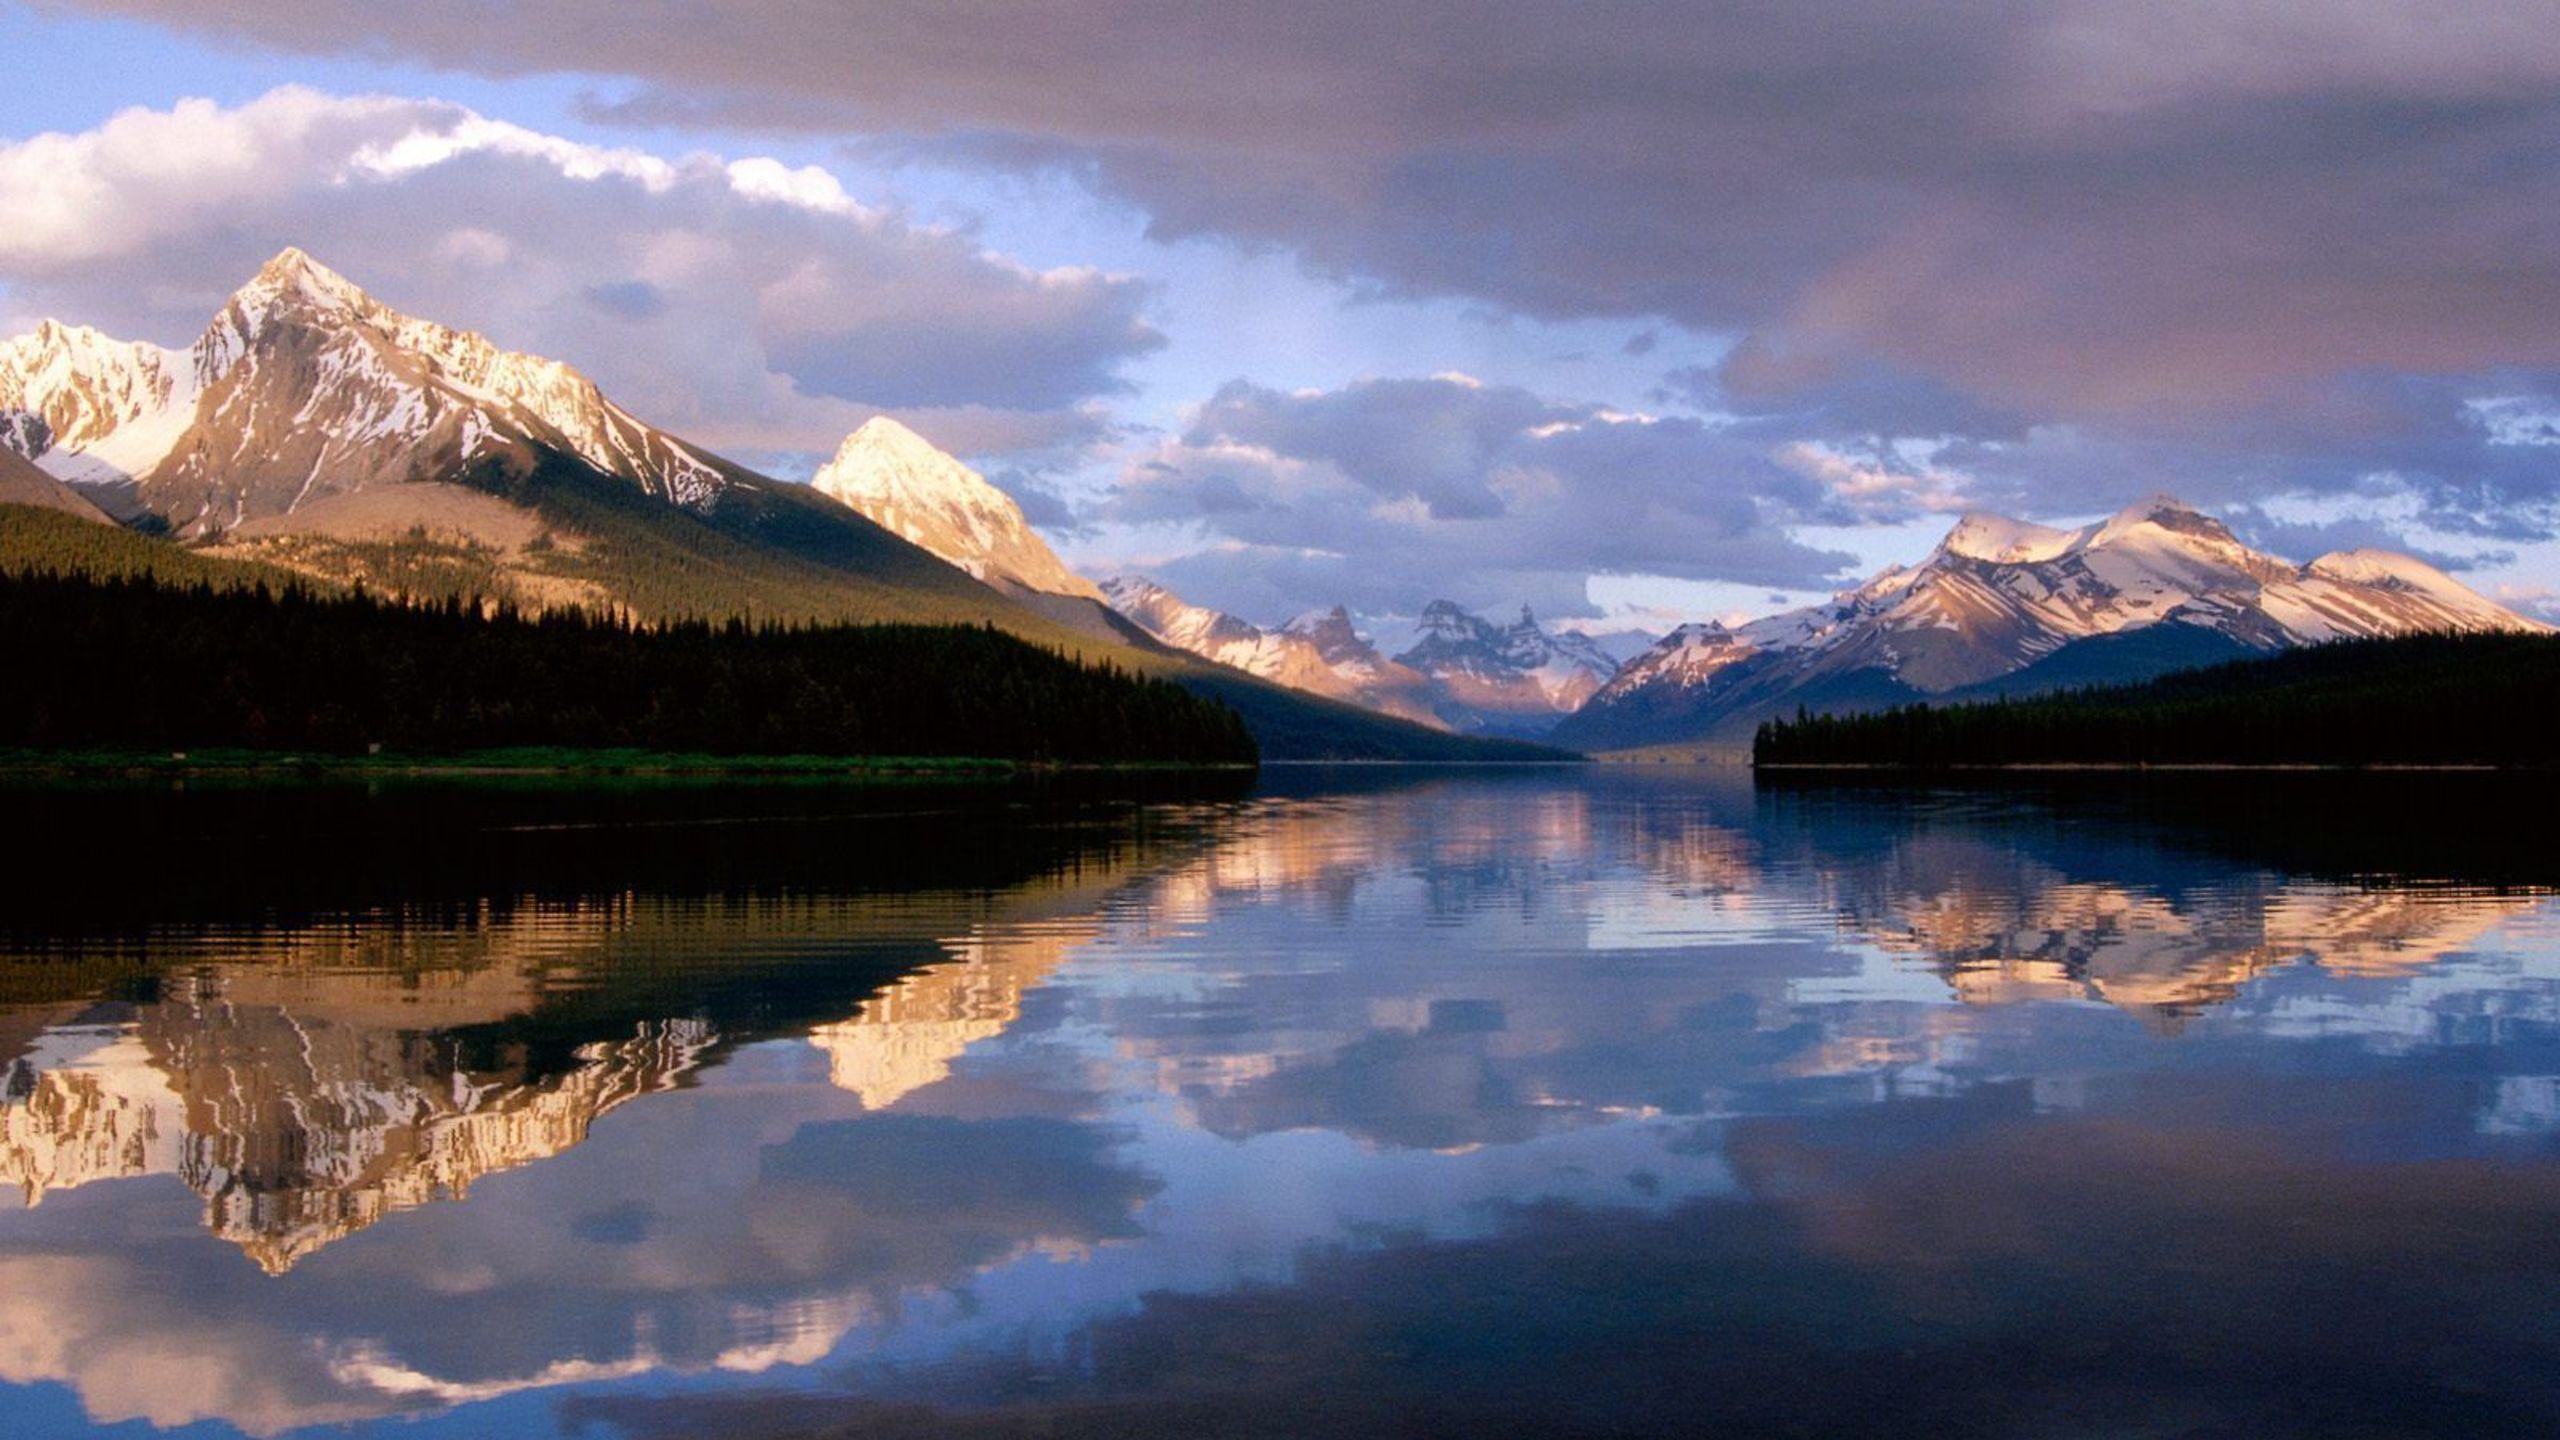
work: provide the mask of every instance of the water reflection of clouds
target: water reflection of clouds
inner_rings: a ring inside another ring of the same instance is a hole
[[[2164,1139],[2110,1140],[2127,1117],[2224,1136],[2249,1115],[2180,1113],[2179,1073],[2269,1066],[2269,1045],[2289,1045],[2380,1153],[2547,1135],[2560,1063],[2560,966],[2540,894],[2342,883],[2120,844],[2093,863],[1962,822],[1813,824],[1719,790],[1564,779],[1543,786],[1443,784],[1241,808],[1201,845],[1006,894],[797,898],[775,909],[630,906],[604,934],[658,977],[629,1013],[578,996],[574,943],[546,929],[538,975],[484,942],[467,965],[208,965],[139,1009],[41,1011],[0,1121],[37,1210],[0,1217],[0,1377],[74,1384],[94,1418],[223,1419],[256,1431],[451,1408],[464,1429],[555,1391],[611,1393],[736,1376],[809,1386],[1093,1334],[1139,1335],[1171,1295],[1208,1308],[1244,1281],[1306,1285],[1311,1252],[1389,1269],[1413,1241],[1513,1245],[1527,1205],[1571,1206],[1616,1236],[1785,1201],[1796,1263],[1891,1269],[1867,1250],[1928,1243],[1968,1267],[1998,1253],[1874,1217],[1875,1194],[1941,1206],[1965,1176],[1912,1159],[1850,1165],[1831,1149],[1915,1147],[2021,1167],[2005,1199],[2023,1207],[2068,1189],[2056,1158],[2076,1148],[2150,1165]],[[221,1234],[286,1274],[274,1281],[212,1244],[174,1184],[69,1184],[70,1174],[167,1176],[269,1205]],[[2474,1046],[2481,1076],[2338,1089],[2396,1054]],[[777,960],[789,1003],[714,1001],[699,976],[742,952]],[[894,979],[811,983],[809,960],[895,954]],[[2125,1206],[2150,1224],[2168,1195],[2138,1188]],[[1993,1128],[1972,1140],[1920,1124],[1930,1115]],[[337,1224],[307,1242],[287,1209]]]

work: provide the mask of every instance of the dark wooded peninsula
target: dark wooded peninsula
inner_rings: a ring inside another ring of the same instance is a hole
[[[1753,752],[1756,765],[1939,768],[2056,765],[2151,766],[2552,766],[2560,757],[2552,720],[2560,710],[2560,636],[2495,633],[2345,641],[2170,674],[2144,683],[1949,706],[1910,705],[1854,716],[1800,713],[1759,727]]]
[[[567,607],[536,616],[463,598],[407,603],[304,587],[183,585],[147,578],[38,573],[0,576],[0,651],[12,658],[16,692],[0,721],[0,745],[40,751],[154,751],[207,746],[359,756],[376,750],[439,755],[507,747],[574,747],[708,755],[970,757],[1053,763],[1253,764],[1257,750],[1242,721],[1226,704],[1110,665],[1086,665],[984,626],[757,624],[740,619],[647,625]]]

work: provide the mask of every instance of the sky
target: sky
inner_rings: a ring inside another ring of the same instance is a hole
[[[50,317],[180,345],[270,253],[296,244],[393,304],[583,368],[636,414],[750,464],[797,479],[871,414],[893,414],[1001,483],[1079,568],[1147,573],[1188,597],[1267,623],[1339,602],[1387,635],[1436,597],[1608,631],[1773,611],[1918,557],[1968,508],[2068,524],[2171,491],[2291,560],[2368,544],[2415,552],[2517,608],[2560,615],[2560,17],[2516,0],[1616,0],[1302,0],[1289,6],[1204,6],[1156,0],[460,0],[432,7],[326,0],[0,0],[0,52],[20,58],[0,111],[0,333]]]

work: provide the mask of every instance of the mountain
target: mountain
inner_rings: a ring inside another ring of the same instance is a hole
[[[1543,630],[1525,605],[1516,624],[1499,627],[1443,599],[1425,607],[1416,643],[1395,661],[1427,678],[1435,691],[1434,711],[1455,730],[1531,737],[1546,734],[1603,687],[1620,667],[1599,645],[1581,634]]]
[[[175,352],[51,322],[0,346],[0,438],[122,520],[185,540],[207,554],[265,562],[330,580],[410,593],[491,595],[537,608],[566,603],[610,605],[648,616],[755,613],[819,619],[1022,624],[1046,643],[1074,638],[1029,617],[962,573],[807,488],[760,477],[635,419],[572,368],[393,310],[299,250],[283,250],[229,299],[190,348]]]
[[[112,523],[106,514],[78,491],[44,471],[12,449],[0,447],[0,505],[27,506],[56,511],[98,523]]]
[[[720,462],[641,423],[604,397],[591,380],[557,362],[501,350],[483,338],[395,312],[297,249],[286,249],[232,296],[188,352],[174,353],[49,323],[12,344],[0,405],[43,421],[33,457],[62,479],[124,491],[130,507],[157,515],[179,535],[206,536],[249,519],[289,513],[314,500],[411,480],[449,478],[486,459],[524,465],[535,450],[554,450],[678,504],[707,508],[730,481]]]
[[[1237,708],[1271,758],[1480,759],[1553,757],[1467,743],[1423,727],[1281,688],[1162,645],[1088,595],[1032,589],[1000,576],[992,586],[815,488],[760,475],[633,417],[573,368],[391,309],[301,251],[285,249],[228,300],[192,346],[174,351],[52,322],[0,345],[0,443],[130,525],[168,540],[72,524],[0,501],[0,568],[89,568],[106,549],[114,571],[243,586],[285,571],[386,594],[497,599],[537,611],[572,604],[621,610],[643,619],[714,618],[989,625],[1070,657],[1168,679]]]
[[[89,485],[120,486],[167,457],[191,418],[198,384],[193,356],[146,343],[116,341],[93,329],[46,320],[28,334],[0,342],[0,446],[36,461],[56,477]]]
[[[1433,710],[1431,684],[1424,676],[1384,657],[1356,631],[1342,608],[1301,617],[1279,630],[1266,630],[1227,613],[1188,603],[1162,587],[1139,577],[1125,576],[1106,582],[1101,591],[1111,606],[1164,644],[1288,687],[1439,729],[1448,728]]]
[[[2411,557],[2374,550],[2341,551],[2299,566],[2247,548],[2220,522],[2170,497],[2157,495],[2097,524],[2069,532],[1992,516],[1969,515],[1916,567],[1893,567],[1831,601],[1729,629],[1717,624],[1683,626],[1631,663],[1555,733],[1556,742],[1596,750],[1679,743],[1742,744],[1759,721],[1803,707],[1818,711],[1862,710],[1923,697],[1967,698],[2108,681],[2129,681],[2235,656],[2333,640],[2431,632],[2529,631],[2543,629]]]
[[[1101,601],[1102,593],[1093,583],[1069,569],[1030,526],[1018,504],[976,472],[894,419],[881,415],[854,431],[812,479],[814,488],[979,579],[1004,587]]]

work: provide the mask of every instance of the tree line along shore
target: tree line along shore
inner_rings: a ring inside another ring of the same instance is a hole
[[[1223,702],[1109,665],[1087,665],[984,626],[794,624],[694,621],[650,625],[570,607],[533,614],[463,596],[413,603],[292,584],[231,586],[69,572],[0,573],[0,652],[12,657],[16,695],[0,717],[0,751],[91,755],[229,751],[346,757],[552,753],[548,763],[569,764],[582,752],[632,764],[745,757],[883,757],[1047,764],[1253,765],[1258,753],[1241,717]]]
[[[2494,633],[2473,635],[2429,634],[2331,643],[2169,674],[2146,682],[1952,705],[1911,704],[1863,714],[1799,713],[1758,727],[1752,761],[1759,767],[1957,768],[2094,766],[2549,767],[2560,757],[2560,635]]]

